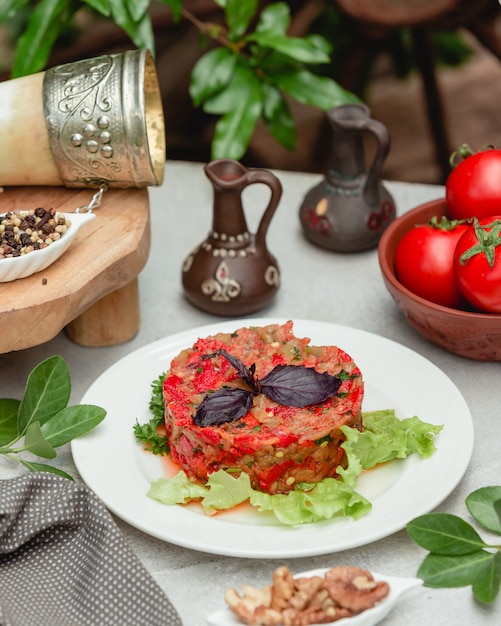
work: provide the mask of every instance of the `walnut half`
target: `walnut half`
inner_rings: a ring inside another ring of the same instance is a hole
[[[369,571],[357,567],[349,566],[340,566],[332,568],[326,572],[324,586],[327,590],[331,598],[337,603],[344,607],[352,610],[358,612],[371,608],[379,601],[388,595],[389,591],[389,585],[385,582],[376,582]]]
[[[243,623],[251,625],[273,626],[277,626],[283,623],[282,620],[281,612],[271,608],[271,586],[265,587],[261,589],[247,585],[242,586],[243,595],[241,597],[235,589],[228,589],[225,594],[225,599],[228,605]]]
[[[241,597],[235,589],[229,589],[224,596],[228,605],[243,623],[253,626],[308,626],[312,624],[331,623],[358,613],[372,607],[389,593],[389,585],[385,582],[375,581],[371,573],[361,568],[349,566],[340,566],[331,568],[322,576],[294,578],[287,566],[281,566],[274,571],[271,585],[260,589],[246,585],[242,587],[243,593]]]

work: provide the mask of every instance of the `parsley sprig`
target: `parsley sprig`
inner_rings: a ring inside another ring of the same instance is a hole
[[[138,441],[144,444],[146,449],[157,455],[169,454],[169,448],[168,441],[164,434],[160,430],[164,424],[165,407],[162,388],[166,373],[163,373],[151,383],[151,394],[149,404],[149,408],[153,416],[148,422],[141,424],[137,421],[133,428],[134,435]]]
[[[486,543],[472,525],[458,516],[438,512],[419,516],[407,524],[407,532],[414,541],[429,552],[420,566],[417,574],[424,582],[426,586],[437,588],[450,588],[471,586],[474,597],[481,602],[490,604],[497,598],[501,584],[501,544]],[[485,529],[497,535],[501,535],[501,486],[489,486],[477,490],[468,495],[465,502],[468,510],[473,518]]]

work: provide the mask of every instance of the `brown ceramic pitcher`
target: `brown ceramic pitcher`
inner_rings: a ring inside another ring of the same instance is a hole
[[[219,159],[206,164],[204,170],[213,187],[213,212],[212,229],[205,240],[186,259],[183,265],[182,280],[185,295],[191,303],[203,310],[216,315],[237,316],[249,314],[266,306],[275,296],[280,284],[280,274],[277,262],[266,248],[266,236],[269,225],[281,197],[282,189],[281,183],[271,172],[261,169],[248,169],[238,162],[230,159]],[[271,195],[255,234],[249,232],[242,203],[242,192],[246,187],[256,183],[261,183],[269,187]]]
[[[305,236],[316,245],[335,251],[350,252],[376,247],[384,230],[395,217],[395,203],[381,181],[381,170],[390,147],[389,133],[383,124],[371,118],[369,109],[365,104],[343,104],[330,110],[327,115],[333,131],[331,165],[323,180],[307,193],[300,207],[299,217]],[[366,166],[363,140],[365,135],[371,135],[375,138],[377,146],[370,168]]]

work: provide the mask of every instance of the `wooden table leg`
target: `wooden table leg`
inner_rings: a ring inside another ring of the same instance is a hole
[[[411,33],[414,45],[416,62],[423,80],[423,92],[426,103],[431,134],[435,147],[436,159],[441,171],[442,185],[446,182],[451,170],[449,159],[452,151],[449,141],[447,128],[441,96],[436,73],[435,63],[430,32],[424,27],[417,26],[411,29]]]
[[[138,279],[136,278],[124,286],[106,295],[65,327],[65,332],[70,339],[80,345],[90,347],[101,347],[121,344],[133,338],[138,331],[140,323],[140,316]]]

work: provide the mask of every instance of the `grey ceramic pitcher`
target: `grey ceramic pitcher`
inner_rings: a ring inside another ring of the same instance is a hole
[[[316,245],[335,251],[350,252],[365,250],[376,247],[384,230],[395,217],[395,202],[381,181],[382,167],[390,149],[390,138],[386,127],[378,121],[371,118],[369,109],[365,104],[352,103],[329,109],[328,116],[333,132],[331,161],[329,170],[321,182],[308,191],[300,207],[299,216],[305,236]],[[376,142],[376,150],[371,164],[367,167],[364,146],[364,135],[372,135]]]

